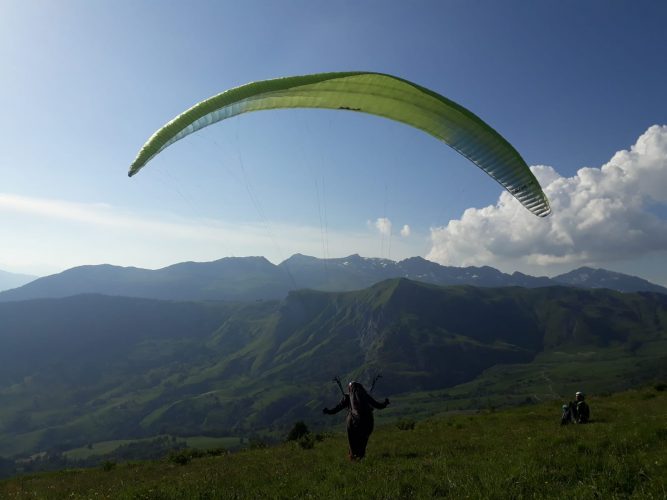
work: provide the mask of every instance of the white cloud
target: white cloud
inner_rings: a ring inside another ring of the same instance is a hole
[[[602,168],[582,168],[571,178],[561,177],[553,168],[545,166],[531,167],[552,204],[552,215],[542,219],[531,214],[506,192],[502,193],[496,206],[467,209],[459,220],[451,220],[446,227],[431,228],[432,247],[427,258],[446,265],[491,265],[503,269],[546,274],[583,265],[599,265],[642,257],[657,252],[667,252],[667,221],[656,215],[652,209],[667,202],[667,126],[651,126],[629,150],[619,151]]]
[[[409,237],[411,233],[411,229],[409,225],[405,224],[407,225],[404,225],[400,232],[400,235],[403,237]]]
[[[382,217],[384,218],[378,218],[374,224],[376,228],[382,235],[387,236],[391,236],[392,228],[392,223],[390,219]]]

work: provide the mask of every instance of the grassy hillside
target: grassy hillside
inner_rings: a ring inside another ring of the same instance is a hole
[[[470,498],[664,498],[667,493],[667,394],[664,384],[605,397],[589,397],[593,421],[587,425],[560,426],[558,402],[541,403],[502,411],[484,411],[471,414],[446,415],[416,422],[412,430],[401,430],[378,411],[376,433],[371,437],[367,459],[358,463],[347,462],[345,435],[337,433],[320,440],[305,441],[205,458],[163,460],[106,466],[91,470],[73,470],[0,480],[0,497],[16,499],[27,498],[58,499],[62,498],[167,499],[264,498],[423,498],[439,497]]]
[[[211,302],[184,303],[99,296],[83,296],[0,304],[0,400],[0,456],[20,459],[40,452],[58,453],[102,443],[169,435],[182,439],[192,436],[249,439],[260,432],[265,438],[278,436],[296,420],[312,419],[322,427],[327,420],[318,411],[339,397],[331,379],[334,374],[367,382],[378,372],[383,374],[377,395],[397,398],[396,417],[408,412],[424,416],[445,410],[501,407],[526,401],[557,400],[577,390],[609,392],[667,377],[667,294],[623,294],[606,290],[582,290],[559,287],[534,290],[511,288],[440,287],[400,279],[390,280],[356,293],[294,292],[285,301],[230,304]]]

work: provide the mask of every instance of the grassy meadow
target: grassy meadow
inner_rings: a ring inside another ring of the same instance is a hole
[[[0,498],[14,499],[25,498],[204,499],[227,498],[569,498],[667,498],[667,393],[663,384],[604,397],[590,397],[592,421],[589,425],[559,426],[559,404],[555,402],[533,404],[500,411],[487,410],[477,413],[437,416],[427,420],[390,422],[379,411],[376,415],[376,430],[370,441],[367,458],[360,462],[349,463],[342,415],[338,415],[342,432],[265,448],[259,447],[228,454],[198,458],[173,457],[157,461],[116,464],[108,463],[96,469],[64,471],[17,477],[0,482]]]

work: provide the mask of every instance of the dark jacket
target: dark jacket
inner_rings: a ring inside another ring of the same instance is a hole
[[[590,409],[587,403],[583,400],[576,402],[576,419],[577,423],[588,423],[590,419]]]
[[[349,454],[351,459],[359,459],[364,457],[368,440],[374,428],[373,409],[385,409],[389,403],[388,399],[381,403],[377,401],[367,393],[361,384],[353,383],[350,387],[350,394],[345,394],[339,403],[332,409],[325,408],[323,412],[327,414],[335,414],[344,409],[348,410],[346,420],[349,448]]]

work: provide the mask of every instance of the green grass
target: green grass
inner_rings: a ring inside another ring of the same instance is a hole
[[[392,398],[397,404],[388,410],[386,414],[399,418],[410,416],[425,417],[458,410],[467,411],[481,409],[509,407],[524,403],[528,399],[532,402],[563,402],[574,398],[574,393],[579,390],[595,394],[614,392],[632,386],[640,386],[659,376],[664,376],[667,359],[667,341],[648,342],[638,353],[630,355],[621,347],[601,350],[589,349],[574,349],[570,352],[562,351],[539,353],[531,363],[504,365],[497,365],[486,370],[472,381],[442,390],[415,392],[399,395]]]
[[[89,446],[81,447],[62,452],[68,459],[75,460],[87,459],[96,456],[100,456],[109,454],[118,449],[119,447],[133,443],[150,442],[159,436],[154,436],[149,438],[129,440],[116,440],[93,443]],[[192,437],[177,438],[179,442],[184,442],[187,447],[202,450],[206,450],[218,448],[224,448],[228,450],[237,449],[241,447],[241,438],[232,437],[190,436]]]
[[[66,451],[63,454],[69,459],[79,460],[89,458],[93,456],[109,454],[121,446],[134,442],[133,440],[113,440],[111,441],[107,441],[95,443],[88,447],[82,447]]]
[[[383,423],[382,411],[377,414],[377,429],[371,438],[367,458],[359,463],[348,463],[345,436],[341,433],[316,442],[314,449],[303,449],[295,443],[213,457],[194,459],[183,466],[166,460],[126,464],[91,470],[73,470],[19,477],[0,482],[0,498],[112,498],[117,499],[320,498],[665,498],[667,492],[667,392],[648,388],[590,400],[593,422],[587,425],[560,427],[559,422],[560,402],[553,401],[506,410],[457,415],[417,421],[414,430],[400,430],[395,424]]]
[[[217,448],[233,449],[241,447],[241,442],[240,438],[234,437],[219,437],[197,436],[191,436],[193,437],[180,438],[185,441],[188,447],[203,450],[207,450]]]

